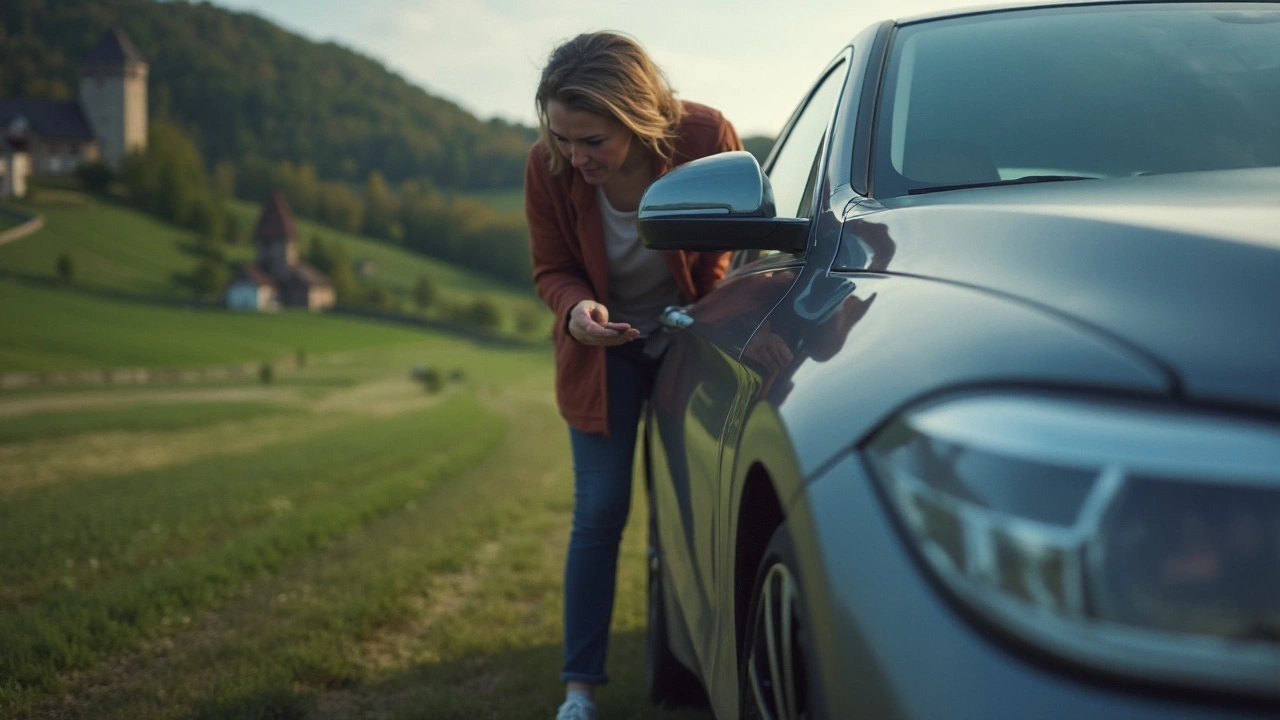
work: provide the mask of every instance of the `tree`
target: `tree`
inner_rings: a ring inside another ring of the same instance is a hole
[[[342,243],[334,243],[330,251],[330,260],[331,264],[328,274],[336,296],[339,300],[352,301],[357,299],[358,287],[355,275],[352,269],[350,260]]]
[[[176,126],[160,121],[150,126],[146,151],[131,153],[122,165],[121,175],[132,202],[147,211],[173,223],[193,229],[199,234],[211,237],[220,236],[225,213],[222,203],[210,192],[203,159],[193,142]]]
[[[197,265],[192,277],[192,285],[196,294],[203,297],[209,297],[221,293],[229,280],[229,273],[224,262],[211,258],[204,258]]]
[[[212,174],[211,183],[214,194],[220,198],[227,199],[236,197],[236,169],[233,163],[227,160],[221,160],[215,166]]]
[[[415,304],[419,310],[424,310],[435,302],[437,295],[437,290],[434,282],[426,276],[420,276],[414,288],[413,297]]]
[[[237,245],[241,243],[244,239],[244,235],[240,218],[237,214],[228,211],[225,218],[225,239],[228,244]]]
[[[327,246],[322,237],[317,234],[312,237],[306,258],[308,264],[327,274],[331,274],[333,266],[333,258]]]
[[[397,304],[395,295],[388,289],[380,285],[375,285],[369,288],[367,295],[367,302],[373,307],[379,310],[388,311],[394,310]]]
[[[486,295],[481,295],[473,301],[467,312],[468,319],[473,323],[482,327],[493,329],[498,328],[501,323],[501,312],[493,299]]]
[[[365,215],[364,220],[364,229],[367,234],[384,239],[391,239],[393,227],[397,225],[395,209],[395,201],[382,174],[376,170],[369,174],[366,184],[364,200]]]

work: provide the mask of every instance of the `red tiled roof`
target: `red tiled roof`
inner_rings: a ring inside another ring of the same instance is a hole
[[[242,267],[235,280],[247,279],[257,284],[259,287],[268,286],[274,287],[275,281],[267,274],[255,266],[251,265],[247,265]]]
[[[254,233],[255,240],[260,243],[266,240],[273,240],[284,239],[290,242],[297,243],[297,231],[290,209],[282,194],[278,191],[272,191],[255,226]]]

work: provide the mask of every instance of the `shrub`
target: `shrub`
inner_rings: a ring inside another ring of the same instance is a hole
[[[114,173],[106,163],[99,161],[80,164],[76,170],[76,175],[86,190],[96,193],[105,193],[114,177]]]
[[[516,310],[514,318],[516,332],[520,334],[531,334],[537,330],[539,326],[539,319],[537,311],[532,305],[527,304],[523,304]]]
[[[424,275],[419,277],[414,289],[413,294],[414,301],[419,310],[424,310],[435,302],[437,298],[437,290],[435,285],[430,278]]]
[[[74,264],[71,256],[67,253],[60,253],[57,258],[56,263],[56,276],[59,281],[63,283],[68,284],[72,282],[74,274]]]
[[[440,372],[434,368],[419,366],[415,366],[412,372],[412,377],[420,383],[421,383],[426,391],[433,394],[440,391],[443,386],[443,380]]]
[[[274,378],[274,369],[272,364],[268,362],[264,362],[259,366],[258,376],[261,383],[266,384],[270,384]]]
[[[485,328],[496,329],[501,323],[501,312],[497,304],[492,298],[482,295],[474,300],[467,312],[467,318],[471,323]]]

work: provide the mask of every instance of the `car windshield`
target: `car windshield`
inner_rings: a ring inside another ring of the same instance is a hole
[[[1280,7],[1248,3],[1096,6],[1016,11],[905,25],[895,35],[877,122],[874,194],[882,198],[949,188],[1022,181],[1034,182],[1280,165]]]

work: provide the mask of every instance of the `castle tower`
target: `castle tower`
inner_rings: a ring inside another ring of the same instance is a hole
[[[138,51],[119,29],[106,31],[94,47],[82,56],[80,63],[80,102],[95,134],[100,138],[102,160],[118,170],[125,156],[131,151],[145,149],[147,134],[147,85],[148,65]]]
[[[259,269],[279,282],[290,277],[290,270],[298,264],[298,239],[296,227],[288,204],[279,191],[273,191],[255,225],[254,236],[256,247],[256,264]]]

